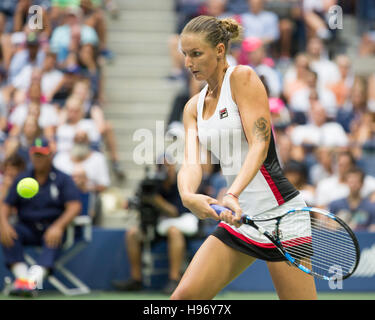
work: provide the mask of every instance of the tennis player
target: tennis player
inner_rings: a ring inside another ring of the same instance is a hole
[[[186,136],[184,162],[178,174],[178,187],[184,205],[201,219],[212,218],[222,220],[214,232],[205,241],[197,252],[170,299],[211,299],[257,259],[266,260],[277,293],[280,299],[316,299],[315,283],[312,277],[301,271],[288,265],[277,249],[250,226],[239,224],[242,212],[252,216],[263,213],[274,216],[293,208],[307,206],[299,193],[283,175],[276,153],[275,144],[271,127],[268,99],[265,89],[255,72],[248,66],[229,67],[226,58],[229,42],[240,35],[240,27],[235,20],[203,16],[198,16],[187,24],[180,35],[181,49],[185,57],[185,65],[197,80],[206,81],[207,85],[185,105],[183,118]],[[196,193],[202,179],[202,165],[201,148],[205,148],[218,158],[229,188],[221,205],[232,209],[234,216],[229,210],[223,211],[219,218],[210,205],[218,203],[216,199]]]

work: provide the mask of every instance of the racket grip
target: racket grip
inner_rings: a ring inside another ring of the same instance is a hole
[[[222,211],[226,210],[230,210],[231,211],[230,209],[223,206],[218,205],[214,204],[213,204],[211,205],[210,205],[216,212],[219,216],[220,215]]]
[[[210,205],[216,212],[219,216],[220,215],[222,211],[227,210],[231,211],[233,215],[235,214],[232,210],[226,207],[218,205],[213,204],[211,205]],[[243,214],[242,213],[241,219],[242,223],[244,223],[248,217],[247,215]]]

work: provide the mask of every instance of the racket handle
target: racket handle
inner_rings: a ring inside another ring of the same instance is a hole
[[[222,211],[226,210],[230,210],[231,211],[230,209],[223,206],[213,204],[211,205],[210,205],[216,212],[219,216],[220,215]]]
[[[210,205],[216,212],[219,216],[220,215],[222,211],[227,210],[232,211],[233,216],[235,213],[230,209],[226,207],[218,205],[213,204],[211,205]],[[241,219],[241,220],[243,224],[246,220],[247,219],[251,220],[246,214],[242,214]],[[250,224],[250,223],[251,222],[247,223]]]

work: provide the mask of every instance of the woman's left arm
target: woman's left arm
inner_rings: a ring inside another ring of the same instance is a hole
[[[236,213],[235,217],[228,213],[225,215],[228,219],[222,219],[238,226],[242,211],[239,206],[237,198],[252,180],[260,169],[267,156],[270,139],[272,133],[268,98],[264,87],[261,81],[254,71],[250,67],[242,66],[238,66],[233,72],[231,78],[232,97],[235,103],[237,104],[241,119],[243,128],[249,147],[248,153],[240,170],[235,179],[227,191],[227,195],[224,199],[224,206],[228,207]]]

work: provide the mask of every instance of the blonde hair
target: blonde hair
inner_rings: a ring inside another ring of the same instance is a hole
[[[239,39],[241,35],[242,28],[239,23],[235,20],[231,18],[219,19],[212,16],[208,16],[202,15],[193,19],[187,23],[183,30],[181,34],[192,33],[200,33],[205,35],[205,39],[212,47],[216,47],[219,43],[223,43],[227,51],[231,40],[234,41]]]

